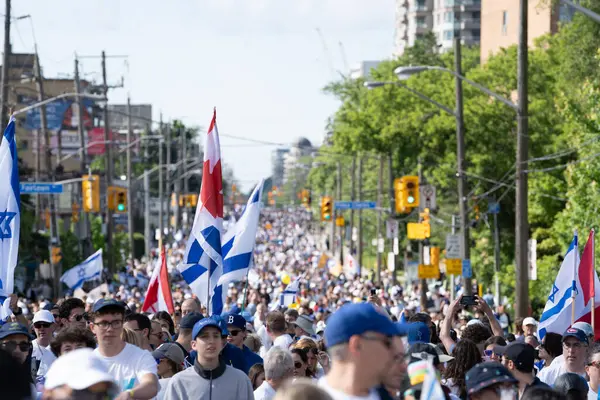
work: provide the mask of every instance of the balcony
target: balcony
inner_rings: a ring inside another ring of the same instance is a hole
[[[462,31],[474,29],[480,29],[481,24],[481,20],[480,19],[470,18],[464,18],[460,23],[460,28]]]

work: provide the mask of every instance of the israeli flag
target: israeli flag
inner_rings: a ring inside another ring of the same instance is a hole
[[[223,235],[222,241],[223,273],[219,279],[211,302],[213,306],[213,312],[220,315],[227,294],[227,290],[223,290],[229,283],[241,281],[247,276],[252,264],[252,258],[256,240],[262,201],[262,195],[264,180],[261,180],[255,188],[250,197],[239,221]]]
[[[17,264],[20,230],[20,192],[18,166],[17,149],[15,135],[15,120],[12,116],[4,132],[0,147],[0,304],[9,301],[8,296],[14,292],[14,272]],[[5,307],[0,307],[0,320],[5,320],[8,316]]]
[[[103,267],[102,250],[101,248],[80,264],[70,269],[61,276],[60,281],[65,283],[70,289],[74,290],[82,286],[84,282],[96,279],[101,277]]]
[[[563,260],[563,261],[550,293],[538,326],[538,335],[541,341],[547,332],[554,332],[562,335],[571,325],[572,321],[572,306],[573,300],[578,290],[576,271],[579,265],[578,238],[576,233]]]
[[[279,306],[284,306],[288,307],[292,304],[296,302],[296,298],[299,288],[300,281],[300,277],[297,277],[294,281],[289,284],[286,288],[280,295]]]

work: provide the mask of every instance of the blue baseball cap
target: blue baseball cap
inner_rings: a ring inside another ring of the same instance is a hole
[[[27,336],[30,340],[33,338],[26,327],[16,322],[12,322],[4,324],[0,328],[0,339],[3,339],[9,336],[16,335],[23,335]]]
[[[407,335],[409,344],[411,345],[415,343],[430,343],[431,333],[429,327],[423,322],[414,322],[407,325],[408,330]]]
[[[246,321],[244,317],[238,314],[230,314],[224,317],[227,324],[227,325],[231,325],[242,330],[246,330]]]
[[[572,328],[567,329],[563,335],[562,341],[564,342],[568,337],[574,337],[579,340],[579,341],[584,343],[589,344],[589,339],[585,332],[583,330],[576,328],[570,327]]]
[[[201,332],[204,328],[212,326],[220,330],[221,330],[221,328],[216,320],[212,318],[205,318],[195,323],[195,324],[192,331],[192,338],[195,339]]]
[[[254,321],[254,316],[252,315],[247,311],[243,311],[239,314],[247,321],[245,322],[253,323]]]
[[[379,333],[388,336],[400,336],[401,332],[397,325],[386,316],[379,311],[371,303],[356,303],[344,305],[331,315],[327,321],[324,335],[327,347],[348,342],[352,336],[360,335],[370,331]]]
[[[100,299],[94,303],[92,311],[94,313],[98,312],[102,309],[107,307],[111,307],[118,308],[125,312],[126,308],[125,304],[123,302],[115,300],[116,299]]]

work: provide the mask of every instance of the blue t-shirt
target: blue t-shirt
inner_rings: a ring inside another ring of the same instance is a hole
[[[264,362],[262,358],[257,354],[251,351],[248,347],[244,345],[243,348],[243,353],[245,358],[246,366],[247,366],[249,370],[253,365],[258,364],[264,364]]]

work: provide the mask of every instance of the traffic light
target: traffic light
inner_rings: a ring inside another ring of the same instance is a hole
[[[127,201],[127,194],[124,190],[120,190],[117,192],[117,196],[116,207],[118,212],[124,212],[126,211]]]
[[[306,189],[305,189],[301,191],[302,203],[305,207],[309,208],[311,204],[310,191]]]
[[[404,176],[404,177],[395,179],[394,183],[395,201],[395,207],[396,213],[410,213],[412,209],[419,206],[419,178],[416,176]]]
[[[100,212],[100,182],[99,175],[83,175],[82,180],[83,208],[85,212]]]
[[[51,260],[53,265],[59,264],[62,259],[62,254],[61,249],[62,248],[53,246],[51,249]]]
[[[331,221],[333,213],[333,202],[331,197],[327,196],[323,198],[321,204],[321,221]]]
[[[79,220],[79,206],[77,203],[73,203],[72,206],[72,221],[74,222],[78,222]]]
[[[108,206],[109,209],[118,212],[122,213],[127,211],[127,189],[125,188],[113,186],[114,187],[109,187]]]

